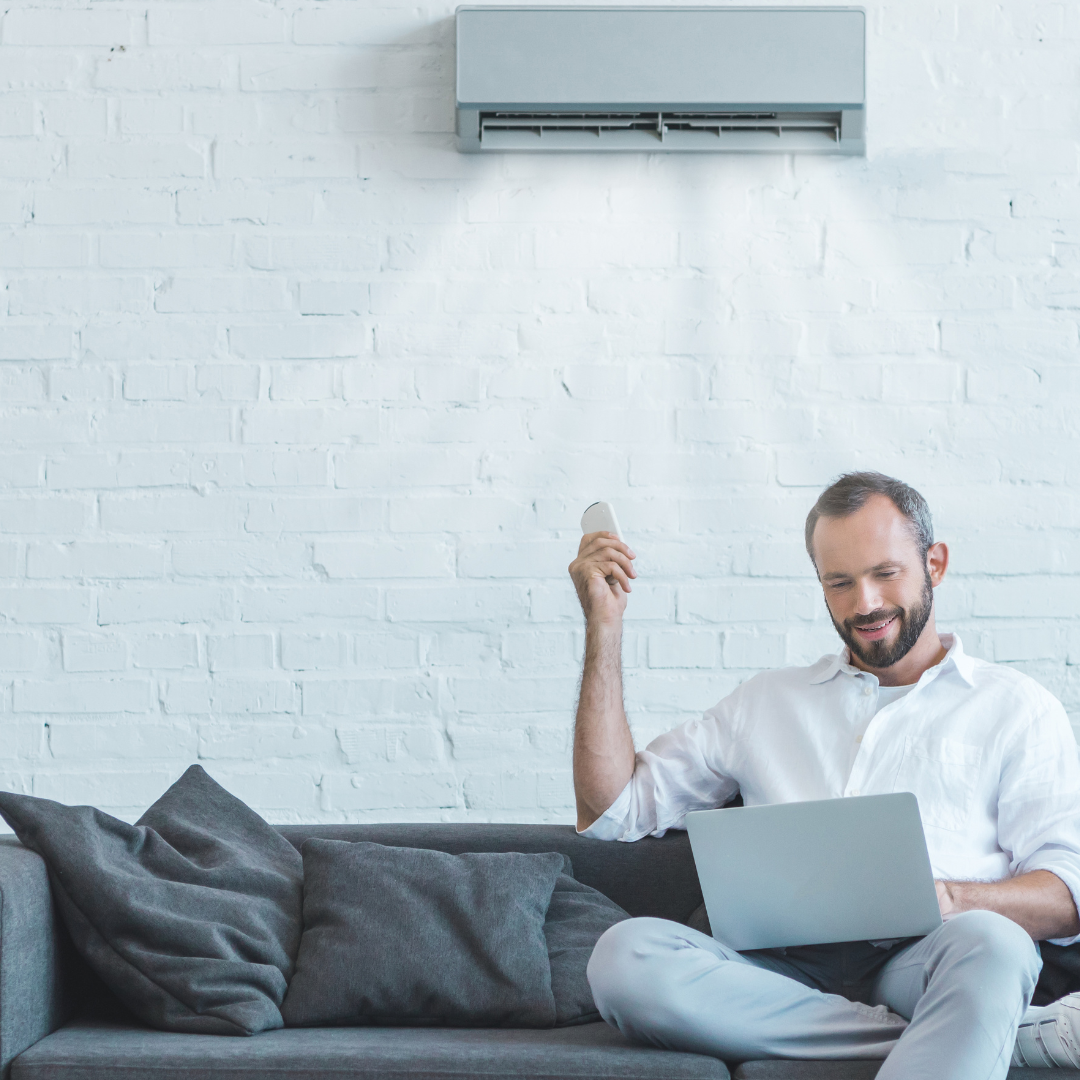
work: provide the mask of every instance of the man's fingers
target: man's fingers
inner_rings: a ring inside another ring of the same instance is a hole
[[[605,532],[589,533],[583,537],[579,547],[579,558],[602,550],[606,548],[613,548],[631,558],[636,558],[635,553],[613,533]]]
[[[617,563],[633,578],[637,578],[637,572],[634,568],[634,564],[630,560],[630,555],[625,555],[620,551],[606,551],[599,554],[595,560],[596,563]],[[595,559],[589,559],[589,563],[593,563]]]
[[[607,557],[593,556],[577,560],[569,566],[570,575],[576,579],[580,576],[585,579],[598,573],[608,576],[613,572],[609,568],[616,565],[627,578],[636,578],[636,573],[628,557],[614,552],[606,552]]]
[[[581,563],[588,563],[610,559],[617,559],[628,571],[633,572],[632,563],[636,556],[627,546],[618,541],[606,540],[601,540],[598,544],[580,552],[577,561]]]
[[[606,564],[600,564],[601,571],[610,584],[612,577],[621,586],[624,592],[628,593],[632,591],[629,579],[626,573],[620,565],[613,561]]]

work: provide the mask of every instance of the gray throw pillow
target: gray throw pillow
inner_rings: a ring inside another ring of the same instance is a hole
[[[304,879],[304,929],[294,975],[281,1011],[287,1025],[440,1024],[451,1026],[551,1027],[556,1017],[544,924],[556,879],[568,864],[562,854],[485,853],[449,854],[438,851],[309,838],[303,845]]]
[[[0,792],[0,813],[23,842],[47,863],[55,901],[77,949],[122,1002],[148,1025],[170,1031],[209,1034],[247,1035],[282,1026],[281,1007],[301,936],[302,862],[299,853],[271,826],[209,777],[201,767],[193,765],[133,826],[88,806],[71,807],[37,798]]]
[[[556,1008],[555,1026],[567,1026],[600,1020],[586,975],[588,961],[599,937],[611,926],[628,918],[628,913],[602,893],[577,881],[568,873],[561,873],[557,879],[544,926],[550,965],[552,991]]]

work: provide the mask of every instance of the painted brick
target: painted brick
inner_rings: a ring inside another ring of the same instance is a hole
[[[386,450],[372,448],[353,451],[340,451],[334,454],[333,463],[335,485],[340,488],[385,489],[400,490],[401,486],[407,484],[421,488],[468,485],[475,477],[476,467],[473,453],[441,448]]]
[[[207,171],[207,148],[179,138],[174,141],[160,141],[154,145],[118,143],[85,144],[75,143],[70,147],[68,168],[72,177],[96,180],[111,179],[132,179],[145,176],[161,178],[176,176],[188,178],[203,177]]]
[[[14,578],[18,572],[21,561],[19,545],[12,542],[0,542],[0,578]]]
[[[239,523],[239,506],[232,496],[170,493],[129,496],[111,495],[101,498],[100,515],[103,527],[112,532],[160,535],[164,529],[171,533],[214,532],[224,529],[235,529]]]
[[[133,763],[124,770],[113,768],[88,773],[80,771],[80,766],[61,773],[35,773],[33,784],[33,796],[71,804],[99,806],[111,810],[146,808],[153,802],[178,778],[175,771],[147,767],[144,763]]]
[[[383,503],[379,500],[354,498],[334,493],[324,496],[301,496],[251,500],[245,523],[246,530],[251,533],[310,532],[348,532],[376,528],[381,524]]]
[[[63,634],[63,666],[66,671],[77,672],[122,671],[127,667],[127,642],[121,638],[104,635],[75,633]]]
[[[503,529],[519,529],[524,526],[528,511],[527,507],[504,499],[437,496],[430,496],[421,503],[416,500],[392,499],[390,503],[389,519],[390,529],[395,532],[430,532],[467,531],[477,528],[495,531]]]
[[[314,544],[313,565],[331,578],[420,578],[427,577],[444,578],[453,574],[453,554],[444,544],[425,542],[395,542],[319,541]]]
[[[211,693],[211,706],[215,713],[266,714],[299,712],[300,696],[298,684],[286,679],[257,679],[237,677],[215,677]]]
[[[77,541],[67,544],[31,544],[27,552],[27,577],[46,579],[90,578],[105,579],[140,578],[158,578],[165,575],[165,547],[161,544],[146,545],[126,543],[111,543],[88,541]]]
[[[197,666],[199,661],[198,639],[195,634],[178,632],[170,633],[135,635],[132,640],[132,662],[134,667],[142,669],[175,670]]]
[[[210,635],[207,639],[207,653],[209,670],[213,672],[237,669],[255,669],[272,668],[274,661],[274,646],[273,637],[268,634],[229,634],[227,635]]]
[[[217,540],[192,541],[178,540],[172,544],[172,567],[175,574],[190,578],[208,578],[263,577],[284,578],[297,577],[308,564],[306,543],[300,540],[277,540],[263,542],[241,541],[224,544]]]
[[[9,672],[21,672],[34,670],[42,653],[42,644],[39,638],[31,634],[8,633],[0,633],[0,667]]]
[[[148,622],[186,623],[229,619],[233,612],[233,598],[230,590],[209,586],[160,584],[156,585],[121,586],[101,591],[98,600],[98,621],[100,625]]]
[[[129,719],[103,722],[80,717],[72,723],[55,717],[49,722],[49,748],[55,758],[74,764],[98,757],[109,763],[123,761],[133,770],[150,759],[174,756],[181,760],[195,759],[199,752],[196,732],[187,724],[133,722]],[[158,797],[151,793],[150,800]]]
[[[512,586],[438,586],[422,589],[391,588],[387,590],[387,614],[392,622],[485,622],[493,620],[513,621],[523,618],[527,611],[527,598],[523,589]]]
[[[42,681],[19,680],[14,684],[13,705],[16,712],[46,713],[144,713],[150,702],[150,684],[145,681],[126,679],[90,680],[64,680]]]
[[[429,713],[434,707],[433,685],[425,680],[400,678],[396,679],[305,680],[303,684],[303,710],[305,715],[327,715],[357,717],[409,713]]]
[[[281,634],[281,663],[283,668],[294,671],[317,670],[335,670],[344,666],[346,653],[345,641],[341,634],[315,633],[297,633],[289,631]]]
[[[653,633],[648,637],[648,665],[652,668],[703,668],[710,669],[716,666],[718,658],[718,638],[714,633],[698,631],[676,630]]]
[[[461,783],[452,774],[444,772],[424,772],[402,775],[400,771],[388,776],[354,775],[350,777],[333,775],[324,778],[328,809],[386,811],[402,808],[431,811],[462,806]]]
[[[309,585],[303,586],[264,588],[246,586],[239,588],[240,615],[243,622],[280,623],[306,619],[348,619],[354,622],[375,618],[378,614],[379,594],[377,588],[340,585]]]
[[[153,303],[156,311],[164,313],[277,311],[290,307],[290,297],[284,281],[276,278],[237,278],[217,277],[179,278],[169,280],[156,290]]]
[[[238,4],[223,12],[216,5],[194,4],[178,8],[152,9],[149,14],[147,35],[150,45],[239,45],[272,44],[284,41],[286,15],[272,6],[261,4]]]
[[[0,497],[0,533],[42,534],[47,533],[69,535],[81,532],[89,518],[90,508],[86,500],[61,496],[41,497]]]
[[[244,483],[258,487],[326,487],[329,476],[329,460],[325,451],[247,451],[241,457]]]
[[[756,670],[780,667],[785,663],[786,645],[783,634],[763,634],[728,631],[724,633],[723,650],[723,663],[726,668],[747,668]]]
[[[209,364],[200,366],[196,371],[196,388],[199,395],[209,400],[238,401],[258,400],[261,381],[260,371],[256,366],[235,364]]]

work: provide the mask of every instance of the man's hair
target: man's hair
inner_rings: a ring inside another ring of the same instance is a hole
[[[805,527],[805,545],[812,562],[816,565],[812,544],[815,527],[821,517],[841,518],[854,513],[861,509],[873,494],[885,495],[908,520],[920,553],[920,559],[925,561],[927,550],[934,542],[931,515],[926,501],[915,489],[900,481],[877,472],[853,472],[841,476],[822,492],[807,516]]]

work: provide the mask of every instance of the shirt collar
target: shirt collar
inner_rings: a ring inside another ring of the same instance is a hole
[[[974,660],[964,652],[960,636],[955,633],[940,635],[941,642],[947,649],[946,655],[938,665],[928,670],[920,680],[926,679],[928,674],[932,680],[951,665],[969,686],[974,686]],[[828,681],[840,673],[856,676],[862,673],[860,669],[853,666],[850,662],[850,650],[845,646],[838,653],[823,657],[813,667],[821,669],[812,674],[809,681],[811,685],[817,685]]]

